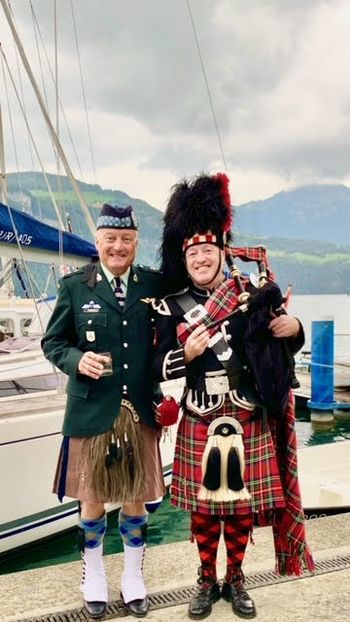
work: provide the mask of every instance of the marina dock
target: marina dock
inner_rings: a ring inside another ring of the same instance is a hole
[[[273,573],[274,561],[271,529],[267,527],[254,530],[255,545],[249,544],[244,568],[247,580],[246,586],[256,604],[259,622],[313,622],[344,622],[349,619],[350,599],[350,513],[307,521],[308,541],[312,549],[316,563],[315,575],[308,573],[299,578],[281,578]],[[81,561],[0,576],[0,622],[85,622],[89,619],[83,608],[79,588]],[[198,564],[196,544],[186,541],[169,545],[160,545],[148,548],[145,563],[145,576],[151,600],[151,609],[146,620],[166,622],[187,621],[187,602],[195,590],[195,580]],[[120,600],[119,583],[123,560],[122,554],[106,556],[106,568],[109,584],[109,603],[106,616],[102,620],[134,620],[125,610]],[[233,613],[229,603],[221,600],[213,606],[212,614],[206,620],[218,622],[239,619]],[[221,542],[219,554],[219,577],[224,575],[224,548]]]
[[[349,404],[349,411],[350,409],[350,367],[344,366],[336,370],[334,389],[334,400],[339,403]],[[294,389],[294,393],[297,398],[307,401],[307,400],[311,399],[311,374],[307,371],[302,371],[298,370],[295,372],[300,383],[300,388]]]

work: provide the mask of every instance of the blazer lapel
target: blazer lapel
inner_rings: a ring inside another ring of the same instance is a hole
[[[142,297],[142,282],[143,284],[142,274],[138,271],[136,267],[131,266],[127,287],[127,292],[125,305],[124,309],[128,308]]]

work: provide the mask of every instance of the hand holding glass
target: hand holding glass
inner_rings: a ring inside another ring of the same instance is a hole
[[[105,360],[100,362],[103,364],[103,370],[101,374],[101,376],[112,375],[113,371],[112,364],[112,357],[111,352],[102,352],[104,353],[99,353],[99,355],[105,357]]]

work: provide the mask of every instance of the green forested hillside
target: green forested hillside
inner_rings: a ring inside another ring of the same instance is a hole
[[[78,182],[93,219],[96,221],[102,205],[106,203],[122,206],[133,205],[139,221],[140,235],[138,258],[141,263],[154,264],[156,255],[155,250],[158,246],[161,227],[162,213],[141,199],[131,197],[125,193],[117,190],[102,189],[100,186]],[[8,174],[8,181],[11,206],[29,213],[33,216],[53,226],[57,226],[57,217],[43,175],[35,172],[26,172],[20,174],[20,180],[16,174]],[[67,177],[61,176],[57,184],[57,176],[48,174],[49,181],[56,201],[60,208],[63,221],[66,221],[66,214],[68,214],[72,225],[73,232],[86,239],[93,239],[86,224],[84,216],[75,194]]]
[[[293,285],[293,293],[298,294],[315,294],[350,293],[350,246],[333,244],[316,241],[294,240],[279,238],[263,238],[236,236],[235,245],[254,246],[261,244],[266,245],[270,265],[283,291],[289,283]],[[249,270],[249,264],[241,264],[243,270]]]
[[[291,282],[295,293],[350,293],[350,245],[335,239],[335,230],[326,220],[320,241],[312,233],[317,230],[321,236],[320,224],[325,213],[327,198],[332,221],[337,224],[336,231],[343,230],[343,240],[348,241],[350,228],[347,224],[350,216],[350,207],[346,208],[350,195],[350,189],[338,186],[316,187],[285,193],[280,193],[270,200],[235,207],[235,229],[245,235],[235,235],[234,245],[252,245],[263,244],[267,247],[270,263],[283,289]],[[162,213],[141,199],[133,198],[118,190],[103,189],[99,186],[79,182],[92,216],[95,221],[103,203],[134,206],[139,220],[140,238],[138,261],[146,264],[157,265],[156,253],[159,243],[162,224]],[[19,176],[11,173],[8,177],[9,193],[11,206],[24,211],[52,225],[57,226],[57,219],[42,173],[25,172]],[[57,177],[49,174],[50,183],[64,219],[68,212],[74,233],[86,238],[91,239],[83,214],[67,178],[62,176],[57,184]],[[295,230],[293,219],[305,224],[297,229],[299,233],[293,237],[291,233]],[[312,224],[312,213],[318,226]],[[261,216],[257,217],[257,210],[262,209]],[[42,271],[39,267],[38,272],[39,281]],[[293,195],[297,202],[293,208]],[[265,222],[261,227],[258,222]],[[341,201],[337,208],[339,197]]]

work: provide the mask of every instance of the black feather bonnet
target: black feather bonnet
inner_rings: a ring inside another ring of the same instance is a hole
[[[175,288],[183,287],[187,283],[188,279],[183,259],[185,251],[194,244],[207,243],[212,243],[223,249],[228,242],[233,216],[228,186],[229,180],[225,173],[218,173],[214,175],[201,175],[190,180],[184,180],[174,186],[164,216],[164,224],[162,240],[159,251],[161,262],[161,269],[165,277],[173,283]]]

